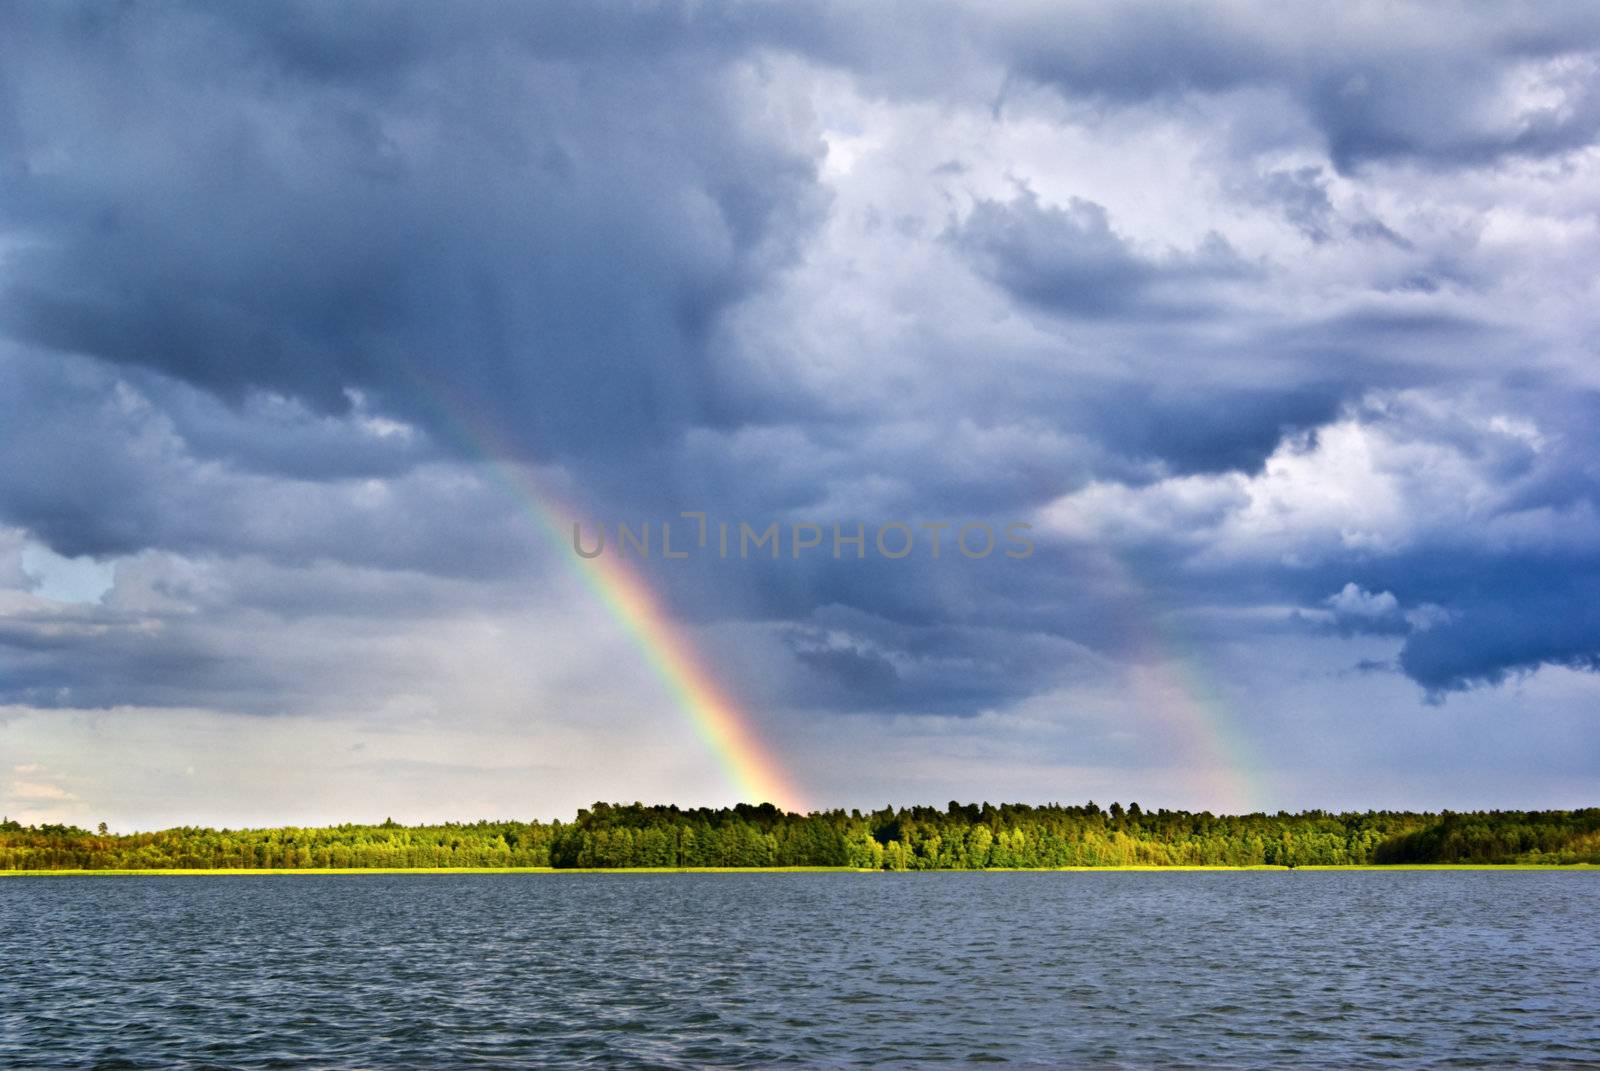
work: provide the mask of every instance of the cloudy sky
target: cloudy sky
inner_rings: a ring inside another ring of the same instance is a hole
[[[0,36],[0,809],[14,818],[130,827],[561,815],[598,798],[724,804],[741,793],[540,513],[557,501],[595,524],[661,522],[689,509],[737,525],[1031,524],[1028,558],[828,553],[632,563],[811,805],[1089,798],[1197,808],[1572,806],[1600,802],[1600,18],[1593,5],[915,4],[7,5]]]

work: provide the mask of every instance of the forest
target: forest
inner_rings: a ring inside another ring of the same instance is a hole
[[[25,826],[8,818],[0,822],[0,870],[435,868],[836,867],[893,871],[1054,867],[1451,864],[1600,864],[1600,808],[1567,811],[1264,813],[1230,816],[1120,805],[959,804],[889,808],[871,812],[832,810],[796,815],[765,804],[716,809],[596,803],[569,822],[486,821],[410,826],[390,822],[311,828],[214,829],[195,826],[121,835],[56,824]]]

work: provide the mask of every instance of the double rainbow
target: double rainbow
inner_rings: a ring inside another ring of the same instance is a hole
[[[577,516],[552,489],[542,486],[532,469],[508,461],[517,451],[496,444],[495,434],[469,420],[470,406],[449,404],[436,382],[419,392],[481,458],[489,474],[534,521],[573,572],[628,636],[745,802],[769,802],[786,810],[805,811],[803,798],[741,707],[713,675],[682,626],[675,622],[642,577],[616,553],[583,558],[571,546]],[[1209,685],[1198,659],[1182,656],[1182,639],[1164,626],[1130,567],[1107,545],[1089,558],[1122,595],[1122,603],[1143,640],[1145,671],[1134,682],[1152,710],[1187,742],[1191,769],[1196,776],[1190,787],[1230,812],[1243,813],[1258,807],[1267,794],[1248,746],[1240,737],[1217,689]]]

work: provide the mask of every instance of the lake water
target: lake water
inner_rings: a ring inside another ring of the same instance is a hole
[[[0,879],[0,1068],[296,1068],[925,1066],[983,1064],[1061,1068],[1493,1067],[1600,1068],[1600,872],[1296,872],[283,876]]]

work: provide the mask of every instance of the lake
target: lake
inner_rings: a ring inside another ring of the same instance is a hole
[[[0,878],[0,1067],[112,1068],[839,1067],[1003,1066],[1065,1068],[1495,1067],[1600,1068],[1600,872],[1301,872],[337,875]]]

